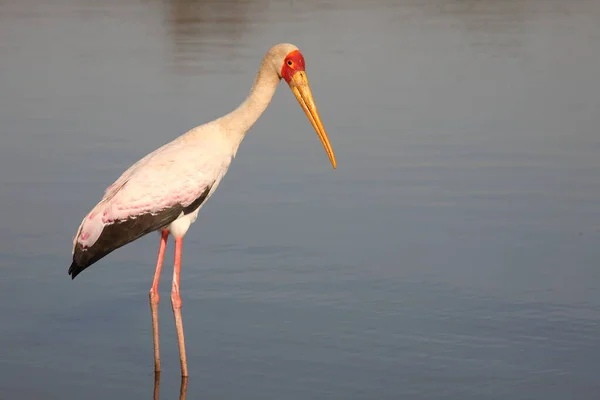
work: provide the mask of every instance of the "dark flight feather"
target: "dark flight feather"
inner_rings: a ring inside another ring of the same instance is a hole
[[[134,217],[123,220],[119,220],[110,225],[105,226],[96,242],[85,250],[78,242],[76,244],[73,256],[73,260],[68,272],[73,279],[84,270],[113,251],[151,232],[164,228],[177,219],[182,214],[186,215],[193,212],[200,207],[207,197],[210,191],[211,187],[207,187],[201,195],[189,205],[185,207],[180,204],[178,204],[153,214],[151,213],[141,214]]]

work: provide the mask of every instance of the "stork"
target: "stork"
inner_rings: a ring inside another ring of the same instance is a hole
[[[215,191],[235,156],[239,146],[248,131],[263,113],[269,104],[281,79],[286,81],[322,142],[333,168],[336,169],[336,158],[316,107],[306,75],[304,57],[298,48],[291,44],[284,43],[273,46],[264,56],[248,97],[233,111],[217,119],[194,128],[145,156],[129,168],[111,185],[107,188],[102,198],[83,219],[73,240],[72,263],[67,272],[73,279],[90,266],[117,249],[153,231],[161,233],[155,272],[149,295],[152,320],[155,372],[160,372],[159,331],[158,327],[159,281],[169,234],[173,236],[175,244],[171,300],[177,335],[182,376],[187,377],[188,373],[183,326],[181,314],[180,279],[183,238],[202,207]]]

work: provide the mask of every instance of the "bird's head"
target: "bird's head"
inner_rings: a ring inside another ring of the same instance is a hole
[[[268,53],[271,64],[277,73],[280,79],[284,79],[289,86],[308,118],[319,137],[325,149],[333,167],[335,170],[337,164],[335,155],[324,127],[322,123],[310,88],[305,69],[305,61],[303,55],[297,47],[291,44],[284,43],[274,46]]]

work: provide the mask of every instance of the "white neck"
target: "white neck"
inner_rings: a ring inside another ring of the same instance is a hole
[[[230,138],[239,145],[247,132],[251,128],[268,106],[274,94],[281,79],[269,63],[268,59],[264,59],[258,72],[249,95],[241,105],[233,111],[221,118],[221,123]]]

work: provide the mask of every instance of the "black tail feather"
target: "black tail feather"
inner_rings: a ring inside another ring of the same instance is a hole
[[[68,271],[68,273],[72,278],[73,279],[84,270],[90,265],[86,265],[82,266],[77,264],[76,261],[73,261]]]
[[[163,228],[178,218],[181,213],[188,214],[197,209],[206,199],[211,188],[209,185],[200,196],[188,206],[184,206],[177,204],[161,211],[154,213],[149,213],[140,215],[105,226],[100,235],[91,247],[85,248],[79,243],[75,244],[73,257],[73,261],[68,271],[73,279],[88,267],[112,252],[117,249],[153,231]]]
[[[84,248],[80,243],[76,243],[73,256],[73,261],[68,271],[73,279],[85,269],[117,249],[151,232],[161,228],[174,221],[177,217],[184,209],[179,205],[154,214],[143,214],[130,219],[119,221],[113,224],[105,226],[100,236],[92,246]]]

